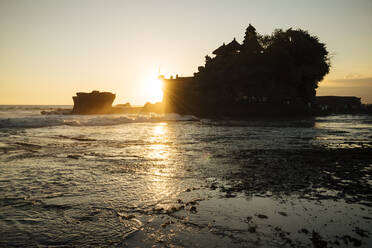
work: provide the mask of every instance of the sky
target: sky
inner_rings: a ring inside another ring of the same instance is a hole
[[[331,55],[331,71],[320,84],[316,95],[352,95],[362,97],[363,103],[372,103],[372,0],[292,0],[253,1],[247,0],[155,0],[151,1],[101,0],[0,0],[0,104],[73,104],[72,97],[77,91],[89,92],[93,90],[116,92],[116,104],[129,102],[133,105],[142,105],[148,101],[153,102],[161,100],[160,88],[156,84],[156,78],[159,72],[165,76],[176,75],[188,76],[197,71],[197,67],[204,64],[204,57],[224,42],[228,44],[234,37],[242,43],[246,27],[251,23],[260,34],[271,34],[275,29],[300,28],[308,31],[319,38],[326,46]]]

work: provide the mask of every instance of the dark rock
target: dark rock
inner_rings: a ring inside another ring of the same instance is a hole
[[[328,246],[326,241],[324,241],[322,237],[321,238],[320,234],[314,231],[312,233],[312,238],[310,238],[315,248],[324,248]]]
[[[79,92],[73,97],[74,105],[72,112],[72,114],[104,114],[113,113],[112,104],[116,96],[115,94],[108,92],[91,91],[91,93],[87,93]]]
[[[268,219],[268,217],[267,216],[262,214],[258,214],[257,217],[261,219]]]
[[[287,213],[283,212],[279,212],[277,213],[283,216],[288,216]]]
[[[249,222],[254,218],[250,216],[249,216],[246,218],[247,222]]]
[[[216,183],[212,183],[210,186],[211,191],[212,190],[215,190],[217,188],[217,184]]]
[[[72,155],[68,155],[67,158],[78,159],[82,157],[80,155],[76,155],[70,154]]]
[[[256,226],[252,226],[248,228],[248,231],[251,233],[255,233],[257,228]]]
[[[342,239],[347,246],[349,243],[349,242],[353,244],[356,247],[358,247],[362,245],[362,244],[361,240],[355,238],[348,235],[344,235],[342,238]]]
[[[370,235],[369,231],[361,229],[362,228],[356,227],[353,231],[359,235],[359,236],[364,237],[369,237],[369,233]]]
[[[196,213],[197,211],[196,207],[194,206],[190,206],[188,210],[192,213]]]
[[[306,228],[303,228],[297,232],[301,233],[308,234],[309,232]]]

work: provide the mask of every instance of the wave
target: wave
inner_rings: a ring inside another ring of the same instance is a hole
[[[73,106],[71,105],[0,105],[0,111],[5,111],[24,110],[46,110],[63,109],[72,109]]]
[[[67,126],[104,126],[117,125],[129,123],[154,122],[186,121],[198,121],[199,119],[194,116],[190,115],[169,114],[161,115],[149,114],[151,115],[91,115],[87,116],[77,115],[45,115],[25,117],[0,118],[0,128],[35,128],[39,127],[60,126],[64,125]]]

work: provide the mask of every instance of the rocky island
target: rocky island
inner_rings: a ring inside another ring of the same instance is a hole
[[[330,61],[325,44],[321,43],[318,38],[301,29],[275,30],[272,35],[259,35],[253,26],[249,25],[246,30],[244,39],[241,45],[235,38],[230,43],[222,45],[213,51],[213,57],[205,55],[205,66],[198,66],[198,71],[191,77],[172,77],[167,79],[163,76],[159,76],[164,85],[164,93],[163,102],[165,106],[165,112],[171,113],[190,114],[202,117],[222,117],[267,116],[298,115],[311,115],[312,107],[315,103],[316,89],[319,83],[329,71]]]
[[[79,92],[73,97],[74,105],[72,112],[72,114],[104,114],[113,112],[112,104],[115,99],[116,95],[110,92],[106,92],[92,91],[91,93],[87,93]]]
[[[55,111],[42,111],[42,114],[48,115],[53,114],[73,114],[78,115],[101,114],[140,114],[149,113],[164,114],[162,102],[158,102],[153,104],[148,102],[142,107],[138,106],[136,107],[132,106],[129,102],[125,104],[119,104],[115,106],[112,106],[113,101],[115,100],[116,94],[109,92],[105,92],[93,91],[90,93],[80,92],[76,93],[76,96],[73,96],[73,100],[74,104],[72,111],[67,109],[59,109]]]

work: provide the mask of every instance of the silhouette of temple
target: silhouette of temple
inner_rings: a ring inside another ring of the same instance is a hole
[[[329,71],[329,64],[328,53],[324,44],[320,43],[317,37],[309,35],[306,31],[289,29],[285,31],[276,29],[273,34],[264,36],[258,34],[253,26],[249,25],[246,30],[243,43],[239,43],[235,38],[228,44],[224,43],[212,52],[213,57],[206,55],[205,60],[205,66],[198,66],[198,71],[191,77],[172,77],[167,79],[163,76],[158,76],[163,82],[163,102],[167,113],[192,114],[198,116],[236,116],[308,114],[314,101],[318,84]]]

